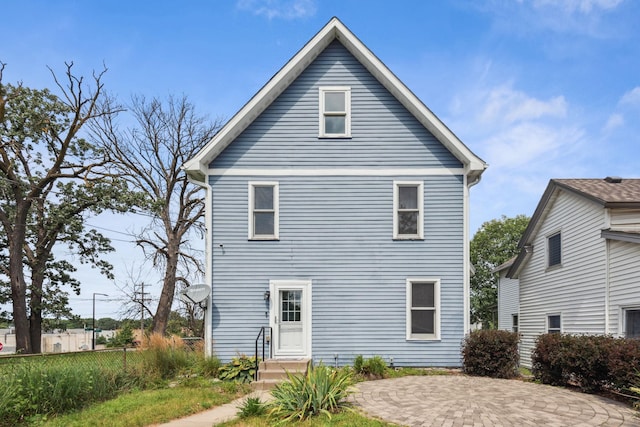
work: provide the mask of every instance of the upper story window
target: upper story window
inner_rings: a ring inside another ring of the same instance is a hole
[[[423,182],[414,182],[394,181],[394,196],[393,239],[423,239]]]
[[[439,339],[440,331],[440,281],[431,279],[407,279],[406,298],[407,298],[406,329],[407,340],[430,340]]]
[[[277,240],[279,237],[279,188],[277,182],[249,182],[249,239],[258,240]]]
[[[547,318],[547,333],[557,333],[557,334],[561,333],[561,315],[557,314],[559,315],[548,315]]]
[[[319,134],[320,137],[351,137],[351,91],[350,87],[320,87],[319,99],[320,101],[319,109],[320,113]]]
[[[562,258],[561,247],[561,233],[559,232],[549,236],[547,239],[548,267],[551,267],[561,265]]]

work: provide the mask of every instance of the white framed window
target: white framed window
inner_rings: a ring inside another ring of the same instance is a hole
[[[344,86],[319,87],[319,137],[326,138],[351,137],[351,88]]]
[[[248,190],[249,194],[249,200],[248,235],[250,240],[277,240],[279,237],[279,186],[278,182],[249,182]]]
[[[561,323],[561,315],[559,314],[551,314],[547,316],[547,333],[558,333],[558,334],[562,332]]]
[[[624,338],[640,338],[640,307],[634,307],[632,308],[627,308],[623,309],[623,334]]]
[[[440,279],[418,278],[408,278],[406,281],[406,340],[440,340]]]
[[[561,246],[562,241],[561,236],[561,232],[557,232],[552,234],[547,237],[547,267],[552,268],[550,267],[561,266],[562,260],[562,250]]]
[[[517,314],[512,314],[512,331],[517,333],[518,331],[519,333],[519,315]]]
[[[423,182],[419,181],[394,181],[393,196],[394,209],[393,218],[393,239],[423,239],[423,204]]]

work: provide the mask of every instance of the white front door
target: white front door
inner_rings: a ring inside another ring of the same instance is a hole
[[[271,309],[270,321],[273,331],[274,356],[284,358],[311,357],[311,280],[271,280],[270,285],[270,291],[273,298]]]

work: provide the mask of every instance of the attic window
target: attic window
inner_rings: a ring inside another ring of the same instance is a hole
[[[561,246],[561,233],[559,232],[549,236],[547,240],[548,262],[548,267],[560,266],[562,261]]]
[[[319,91],[319,110],[320,114],[319,119],[319,137],[329,138],[340,137],[351,137],[351,120],[350,115],[351,111],[350,100],[350,95],[351,91],[350,87],[341,87],[320,87]]]

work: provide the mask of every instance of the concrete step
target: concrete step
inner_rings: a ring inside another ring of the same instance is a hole
[[[279,360],[271,359],[259,363],[258,377],[257,381],[252,382],[252,390],[271,390],[277,383],[287,379],[287,373],[297,373],[302,374],[306,373],[310,360],[310,359]]]

